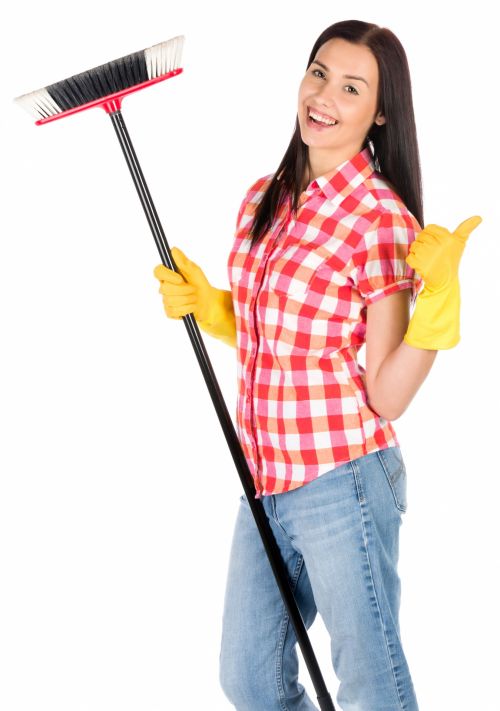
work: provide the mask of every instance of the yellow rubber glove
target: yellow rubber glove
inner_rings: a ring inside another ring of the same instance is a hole
[[[179,319],[192,312],[201,330],[236,348],[236,326],[231,291],[218,289],[211,286],[201,268],[195,263],[189,260],[180,249],[173,247],[171,251],[174,262],[183,276],[161,264],[156,266],[154,270],[154,276],[161,282],[159,291],[163,296],[164,311],[169,318]]]
[[[462,222],[452,234],[446,228],[433,224],[428,225],[416,237],[412,243],[406,262],[424,279],[424,287],[417,297],[415,307],[406,333],[403,339],[408,345],[418,348],[434,350],[448,349],[454,347],[460,341],[460,288],[458,274],[460,260],[469,235],[482,221],[482,217],[474,216]]]

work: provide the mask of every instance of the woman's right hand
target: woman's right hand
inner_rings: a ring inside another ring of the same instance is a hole
[[[218,289],[212,286],[207,279],[202,269],[195,263],[189,260],[180,249],[173,247],[171,253],[174,261],[181,274],[168,268],[162,264],[155,266],[154,275],[160,282],[159,292],[163,295],[163,304],[166,315],[170,318],[179,319],[189,313],[193,313],[196,321],[204,332],[236,348],[236,326],[231,291]]]
[[[204,321],[207,317],[211,294],[214,290],[206,278],[201,268],[196,264],[188,259],[180,249],[173,247],[171,253],[175,263],[181,274],[168,268],[162,264],[155,266],[154,275],[160,282],[159,292],[163,295],[164,311],[169,318],[178,319],[189,313],[193,313],[197,321]]]

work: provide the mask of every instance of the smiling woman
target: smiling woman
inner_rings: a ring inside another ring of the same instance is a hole
[[[389,421],[403,401],[385,400],[375,375],[406,334],[409,305],[415,302],[422,280],[405,260],[423,219],[420,171],[408,67],[402,46],[390,30],[357,20],[333,24],[316,40],[299,87],[296,123],[292,140],[276,172],[257,180],[248,190],[239,210],[235,240],[227,263],[233,299],[239,368],[238,432],[269,518],[281,522],[276,534],[308,626],[319,611],[331,636],[332,660],[340,683],[337,699],[342,708],[380,709],[395,708],[419,709],[398,629],[400,582],[397,574],[399,525],[406,506],[406,472],[395,431]],[[221,652],[221,684],[236,709],[315,708],[298,681],[294,630],[285,626],[277,591],[262,584],[260,543],[246,532],[250,525],[248,506],[243,496],[234,536],[227,586]],[[421,383],[437,352],[412,349]],[[248,663],[257,647],[265,668],[259,672]],[[367,372],[357,361],[357,351],[367,343]],[[272,653],[279,638],[284,639],[279,666]],[[251,601],[257,597],[266,622],[264,629]],[[400,391],[410,398],[417,375]],[[373,598],[384,624],[380,626],[372,614]],[[368,586],[362,584],[367,559],[371,570]],[[379,533],[370,542],[366,537],[366,525]],[[398,482],[399,499],[394,502],[394,482]],[[273,691],[276,676],[282,692]]]
[[[309,146],[308,161],[304,189],[310,181],[329,170],[332,165],[338,165],[358,151],[373,123],[380,126],[386,123],[381,111],[376,111],[378,103],[378,72],[377,61],[368,47],[362,44],[354,44],[341,38],[335,38],[325,42],[319,49],[300,85],[299,94],[298,119],[302,141]]]
[[[342,709],[419,711],[399,629],[400,582],[398,574],[399,530],[406,507],[406,470],[392,421],[404,411],[429,371],[438,349],[456,344],[457,264],[472,223],[463,222],[455,236],[434,225],[424,230],[420,165],[408,64],[403,47],[391,30],[353,19],[331,25],[316,39],[299,86],[295,130],[277,171],[253,181],[239,208],[233,245],[227,261],[230,291],[212,288],[200,268],[179,253],[181,271],[188,284],[179,284],[179,276],[159,265],[156,271],[168,316],[178,318],[192,311],[203,329],[236,347],[238,370],[237,429],[241,445],[285,564],[307,628],[320,612],[331,638],[332,663],[340,683],[337,698]],[[220,684],[231,703],[241,711],[256,709],[310,711],[316,708],[298,680],[297,640],[273,577],[247,501],[243,495],[235,526],[225,596],[220,662]],[[358,350],[367,344],[366,372],[358,360]],[[417,305],[411,321],[408,309]]]
[[[305,74],[299,86],[298,109],[292,138],[280,164],[255,210],[255,216],[250,230],[252,248],[272,225],[278,208],[290,197],[293,211],[297,212],[300,195],[312,180],[354,154],[366,148],[378,174],[383,175],[386,184],[401,200],[420,226],[424,223],[421,173],[409,69],[405,51],[398,39],[390,30],[370,23],[354,20],[336,23],[325,30],[316,40],[308,60]],[[309,107],[322,115],[339,120],[338,126],[322,130],[308,118]]]

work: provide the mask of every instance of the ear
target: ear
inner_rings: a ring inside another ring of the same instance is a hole
[[[377,125],[382,125],[386,123],[386,120],[382,113],[379,112],[376,117],[374,121]]]

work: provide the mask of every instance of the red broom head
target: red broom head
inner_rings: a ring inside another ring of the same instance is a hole
[[[152,84],[169,78],[183,72],[180,66],[184,37],[180,35],[151,47],[112,61],[35,91],[19,96],[14,100],[38,120],[34,123],[38,125],[99,105],[109,113],[120,110],[122,98],[127,94],[132,93]]]

